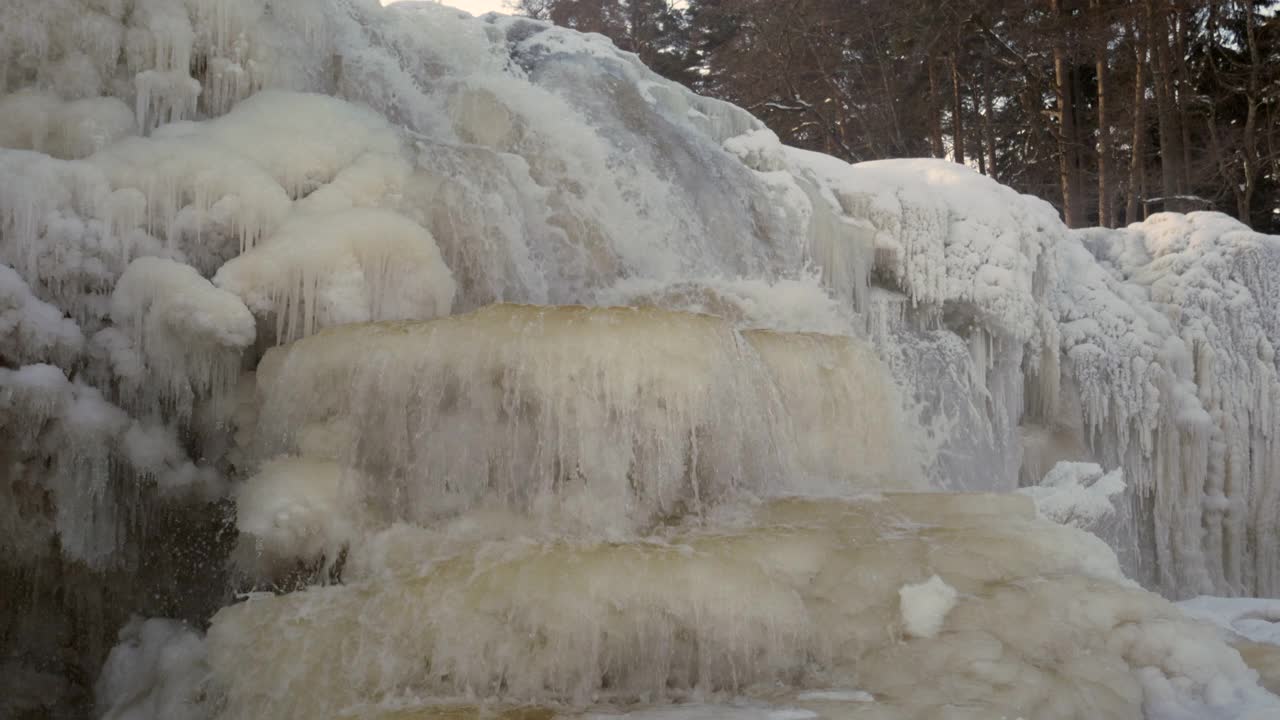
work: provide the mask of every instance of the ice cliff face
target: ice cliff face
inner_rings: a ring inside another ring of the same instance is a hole
[[[1006,577],[914,549],[919,516],[950,527],[959,548],[985,523],[951,496],[884,512],[901,521],[851,537],[825,513],[866,514],[850,497],[887,490],[1008,491],[1037,483],[1059,461],[1093,462],[1128,483],[1100,532],[1130,576],[1166,596],[1280,593],[1277,366],[1280,242],[1217,214],[1159,215],[1124,230],[1066,231],[1052,208],[951,163],[922,160],[854,164],[788,148],[746,112],[664,81],[604,40],[513,18],[473,19],[429,3],[380,8],[371,0],[17,0],[0,6],[0,584],[14,589],[0,621],[10,708],[76,707],[130,613],[204,623],[240,589],[295,590],[324,581],[342,584],[229,607],[216,616],[208,650],[187,629],[159,621],[128,623],[98,693],[117,718],[192,713],[190,684],[159,671],[164,647],[234,717],[281,717],[265,696],[303,670],[245,645],[299,613],[339,628],[372,605],[388,622],[338,654],[347,668],[366,663],[375,638],[399,638],[379,675],[333,685],[328,710],[380,702],[400,690],[553,703],[711,693],[784,680],[800,687],[860,683],[910,714],[942,699],[905,700],[893,674],[859,671],[859,658],[903,668],[955,637],[923,637],[896,651],[897,636],[824,637],[824,629],[889,623],[900,588],[938,579],[959,592],[954,631],[985,627],[982,607],[1025,608],[1042,601],[980,585],[1053,575],[1112,614],[1081,621],[1082,651],[1104,653],[1119,674],[1107,713],[1245,702],[1252,680],[1209,638],[1170,664],[1154,631],[1119,646],[1104,640],[1131,617],[1155,627],[1177,614],[1122,580],[1104,548],[1008,506],[1000,541],[1031,546]],[[975,697],[988,709],[1068,718],[1094,681],[1069,653],[1046,660],[1027,637],[1002,637]],[[776,598],[771,613],[754,615],[721,597],[645,589],[674,573]],[[512,615],[559,650],[448,639]],[[577,629],[551,605],[516,602],[565,585],[588,588]],[[897,568],[880,586],[847,585],[859,564],[841,553],[863,541],[885,546],[865,566]],[[1047,661],[1059,668],[1016,698],[990,689]],[[1057,533],[1079,552],[1064,560],[1031,536]],[[489,593],[489,616],[448,604]],[[413,597],[445,608],[431,617],[413,616]],[[322,633],[296,642],[317,652],[335,639]],[[844,498],[791,508],[777,497]],[[655,537],[693,555],[653,555]],[[627,586],[613,587],[621,567],[637,567]],[[835,674],[805,675],[814,657]],[[562,664],[591,648],[592,665]]]

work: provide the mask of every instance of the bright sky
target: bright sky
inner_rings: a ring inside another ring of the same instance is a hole
[[[504,0],[444,0],[443,4],[459,8],[475,15],[481,14],[492,11],[501,12],[508,12],[504,7]],[[387,5],[398,0],[381,0],[382,4]]]

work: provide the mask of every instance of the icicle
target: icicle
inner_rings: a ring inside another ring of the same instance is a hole
[[[182,121],[194,116],[201,87],[200,83],[187,75],[185,71],[164,71],[148,70],[135,75],[136,99],[135,113],[140,131],[145,134],[164,124]]]
[[[735,697],[768,686],[771,698],[783,697],[816,663],[828,673],[813,682],[852,677],[877,699],[873,709],[896,716],[955,704],[955,686],[967,688],[966,707],[985,717],[1010,716],[1029,704],[1092,717],[1137,717],[1152,699],[1178,704],[1209,696],[1222,706],[1243,700],[1277,707],[1214,629],[1186,618],[1163,599],[1127,585],[1106,545],[1084,532],[1035,519],[1030,501],[1019,496],[892,494],[859,501],[797,499],[759,504],[729,528],[670,528],[659,541],[591,543],[530,540],[511,515],[479,511],[450,526],[427,529],[401,525],[378,536],[368,551],[352,553],[345,584],[280,595],[258,595],[215,615],[208,636],[209,691],[226,718],[311,718],[334,707],[369,707],[390,696],[430,712],[416,698],[454,697],[485,687],[484,702],[546,707],[672,703],[695,693]],[[938,605],[909,590],[925,581],[952,589]],[[1069,660],[1045,664],[1045,643],[1069,653]],[[698,712],[733,718],[740,708],[712,706]],[[938,682],[914,683],[923,673]],[[824,709],[845,707],[830,698]]]
[[[899,453],[906,437],[894,420],[901,406],[876,356],[848,338],[760,333],[736,334],[728,324],[710,317],[645,309],[539,308],[526,306],[493,306],[473,314],[426,322],[339,326],[269,353],[258,370],[264,456],[297,452],[306,434],[340,421],[351,437],[326,444],[351,449],[338,459],[388,487],[372,490],[383,502],[398,496],[389,516],[423,522],[488,502],[595,531],[623,532],[687,510],[689,501],[707,507],[739,493],[772,493],[804,488],[814,492],[864,486],[916,487],[918,475]],[[479,437],[502,437],[500,444],[477,443]]]

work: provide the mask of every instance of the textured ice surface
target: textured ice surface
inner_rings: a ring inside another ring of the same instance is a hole
[[[495,305],[473,313],[428,322],[355,325],[333,328],[268,353],[256,375],[260,402],[256,453],[265,458],[287,455],[304,459],[295,471],[273,460],[268,475],[302,475],[295,480],[249,480],[254,506],[240,520],[280,503],[325,507],[316,521],[344,527],[358,515],[383,525],[397,520],[427,525],[479,506],[524,512],[548,530],[624,536],[685,516],[704,516],[727,499],[799,492],[842,495],[859,489],[922,487],[895,388],[874,352],[861,341],[846,337],[756,330],[737,332],[729,322],[710,316],[652,309]],[[314,501],[269,500],[272,482],[288,495],[315,493]],[[328,479],[344,467],[351,468],[350,480]],[[304,543],[312,560],[324,544]],[[329,461],[335,470],[320,470],[313,461]],[[350,482],[358,485],[348,493],[337,485]],[[292,511],[289,522],[308,522]]]
[[[1230,632],[1255,642],[1280,646],[1280,599],[1228,598],[1202,596],[1179,602],[1179,606],[1190,616],[1208,621]]]
[[[924,717],[944,704],[970,707],[967,717],[1128,718],[1162,708],[1197,707],[1201,717],[1238,717],[1241,708],[1275,712],[1280,702],[1256,687],[1253,673],[1211,630],[1184,618],[1173,605],[1123,579],[1113,554],[1096,537],[1035,518],[1031,502],[1018,496],[888,495],[863,501],[787,500],[756,506],[714,529],[669,529],[647,540],[611,543],[507,539],[512,521],[500,515],[474,516],[469,539],[407,526],[389,531],[382,552],[357,560],[341,586],[247,600],[216,615],[208,639],[213,684],[227,699],[222,718],[311,717],[325,708],[360,707],[388,695],[453,697],[472,693],[511,703],[640,701],[769,692],[779,685],[803,688],[858,687],[873,695],[883,717]],[[950,610],[899,591],[903,585],[923,587],[930,600],[944,595]],[[900,604],[932,604],[925,633],[918,614],[901,612]]]
[[[605,40],[512,17],[473,18],[430,2],[381,7],[371,0],[11,0],[0,5],[0,583],[20,588],[5,623],[4,682],[46,687],[44,668],[65,668],[66,692],[44,692],[57,716],[95,675],[130,610],[182,618],[195,628],[232,600],[228,563],[245,587],[281,593],[224,609],[209,636],[216,685],[194,692],[235,718],[301,712],[467,718],[494,697],[563,702],[627,697],[641,716],[866,717],[977,716],[1241,717],[1273,711],[1224,641],[1118,577],[1115,560],[1077,530],[1029,518],[1028,498],[930,497],[901,528],[834,498],[903,487],[1008,492],[1025,485],[1047,515],[1098,531],[1134,578],[1169,597],[1280,593],[1276,240],[1215,214],[1159,215],[1123,230],[1067,231],[1050,207],[951,163],[918,160],[853,164],[786,148],[749,113],[666,82]],[[99,688],[104,711],[131,718],[197,711],[171,702],[199,685],[194,636],[173,624],[130,624]],[[933,638],[906,635],[899,591],[936,576],[957,594]],[[800,697],[833,687],[871,691],[876,703]],[[798,494],[805,512],[780,518],[779,496]],[[850,528],[826,521],[847,511],[867,522]],[[1099,468],[1057,477],[1062,461]],[[955,506],[987,504],[981,523]],[[501,634],[514,621],[533,634]]]

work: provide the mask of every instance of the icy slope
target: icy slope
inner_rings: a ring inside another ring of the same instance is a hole
[[[264,621],[233,590],[295,590],[261,608],[333,596],[335,622],[349,628],[351,588],[401,600],[443,554],[482,564],[494,548],[600,547],[611,560],[567,574],[568,555],[547,564],[549,582],[610,583],[627,552],[647,556],[653,538],[770,537],[707,571],[780,573],[797,562],[756,504],[794,493],[829,498],[916,487],[1004,492],[1036,484],[1060,461],[1090,462],[1126,481],[1102,532],[1128,574],[1167,596],[1280,593],[1275,428],[1278,238],[1253,234],[1221,215],[1157,216],[1127,230],[1067,232],[1051,207],[956,165],[927,159],[851,165],[785,147],[748,113],[662,80],[604,40],[513,18],[474,19],[430,2],[382,8],[372,0],[14,0],[0,4],[0,555],[0,583],[18,590],[0,615],[1,675],[66,693],[7,693],[0,714],[43,706],[88,715],[88,684],[125,628],[98,697],[120,717],[175,714],[200,682],[164,675],[161,648],[199,675],[204,647],[178,625],[128,623],[131,613],[204,625],[223,606],[211,646],[220,692],[251,715],[263,700],[244,688],[305,667],[232,663],[221,640]],[[899,590],[937,577],[960,593],[939,634],[918,646],[990,653],[992,678],[1053,668],[1017,699],[977,682],[985,703],[1036,718],[1069,714],[1093,679],[1030,598],[969,589],[952,565],[917,555],[892,564],[893,581],[853,589],[847,537],[820,521],[849,500],[807,501],[840,601],[831,606],[789,576],[733,587],[786,594],[809,639],[723,625],[719,604],[691,620],[680,594],[604,598],[643,649],[644,667],[615,668],[603,636],[597,678],[550,650],[512,671],[526,700],[570,701],[598,685],[665,676],[683,691],[733,692],[781,672],[794,693],[866,685],[882,718],[932,712],[941,695],[909,701],[864,665],[839,678],[806,678],[796,652],[848,670],[856,652],[810,644],[826,614],[899,600]],[[1090,567],[1111,558],[1093,550],[1062,566],[1037,538],[1067,531],[1010,517],[1005,540],[1028,548],[1016,571],[1151,630],[1127,648],[1106,647],[1117,673],[1114,712],[1166,717],[1246,714],[1257,689],[1222,641],[1207,634],[1170,662],[1134,651],[1185,622],[1160,601]],[[1038,638],[948,639],[951,617],[973,611],[965,632],[1015,610]],[[408,669],[393,651],[384,680],[428,692],[486,691]],[[926,513],[962,548],[973,520],[943,494]],[[333,683],[334,702],[390,703],[388,686]],[[506,637],[451,660],[482,683]],[[543,612],[519,580],[493,589],[495,606]],[[376,550],[419,580],[360,575]],[[872,566],[902,538],[881,527],[865,536]],[[1109,619],[1090,615],[1081,636],[1109,643]],[[691,663],[688,633],[725,652]],[[879,634],[865,647],[901,653]]]

